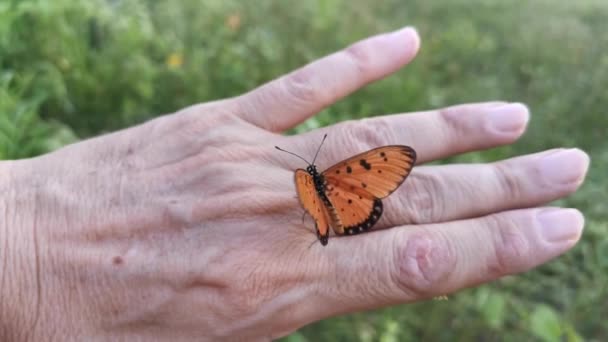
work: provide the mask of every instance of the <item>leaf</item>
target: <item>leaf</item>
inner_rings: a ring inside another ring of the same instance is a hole
[[[485,288],[480,288],[477,294],[477,305],[478,309],[482,314],[492,329],[500,329],[503,325],[505,317],[506,298],[503,294],[496,292],[484,287]]]
[[[543,341],[549,342],[559,340],[563,333],[560,320],[558,316],[552,308],[546,305],[538,305],[530,317],[530,328],[532,333]]]
[[[491,327],[494,329],[500,329],[503,325],[505,313],[505,298],[502,294],[496,293],[492,293],[489,297],[485,305],[482,310],[486,319]]]
[[[575,329],[571,324],[567,324],[564,330],[567,338],[565,339],[569,342],[583,342],[584,340],[578,333]]]
[[[305,342],[309,340],[301,333],[299,332],[294,332],[293,334],[289,335],[282,340],[285,342]]]
[[[385,329],[380,337],[379,341],[382,342],[395,342],[399,341],[398,335],[400,330],[400,328],[399,323],[391,319],[389,319],[385,324]]]

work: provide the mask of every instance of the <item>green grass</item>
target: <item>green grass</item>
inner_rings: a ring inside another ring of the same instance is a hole
[[[608,2],[597,0],[574,3],[566,0],[523,2],[445,0],[409,2],[390,0],[372,2],[360,0],[272,1],[245,2],[231,1],[135,1],[5,0],[0,3],[0,159],[21,158],[41,154],[78,139],[132,125],[190,104],[236,95],[366,36],[407,25],[416,25],[422,37],[422,50],[413,64],[385,80],[369,86],[320,113],[294,130],[299,132],[346,119],[441,107],[454,104],[498,99],[528,103],[532,113],[530,127],[524,138],[514,145],[452,158],[446,162],[489,161],[560,146],[584,148],[593,160],[588,180],[578,193],[556,204],[580,208],[588,219],[582,242],[568,254],[534,271],[456,294],[448,300],[413,304],[326,320],[302,329],[285,340],[292,341],[344,340],[375,341],[438,340],[599,340],[608,335],[608,285],[608,204],[608,140],[608,90]]]

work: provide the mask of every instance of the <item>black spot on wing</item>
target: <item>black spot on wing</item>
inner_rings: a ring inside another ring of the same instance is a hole
[[[371,169],[371,164],[368,163],[365,159],[361,159],[360,162],[360,164],[364,169],[369,170]]]
[[[380,199],[375,199],[373,205],[372,210],[368,217],[362,222],[358,224],[352,226],[344,227],[344,233],[348,235],[353,235],[361,233],[369,230],[375,225],[382,215],[383,211],[383,207],[382,203]]]

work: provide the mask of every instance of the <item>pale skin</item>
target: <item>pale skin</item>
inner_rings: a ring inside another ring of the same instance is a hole
[[[420,46],[417,31],[408,28],[366,39],[238,97],[197,105],[125,130],[77,143],[35,159],[0,162],[0,340],[64,341],[73,340],[125,341],[266,340],[284,336],[307,324],[331,316],[428,299],[529,270],[566,252],[579,241],[585,220],[577,209],[542,207],[546,203],[573,193],[583,182],[590,158],[580,149],[554,149],[486,164],[423,166],[428,162],[462,153],[513,143],[524,133],[530,114],[523,104],[500,102],[468,104],[408,114],[395,114],[337,124],[300,135],[285,137],[281,133],[364,85],[393,73],[413,60]],[[417,149],[418,161],[407,181],[385,201],[384,216],[370,233],[353,236],[331,236],[326,247],[315,241],[314,224],[309,218],[302,223],[302,209],[297,201],[293,180],[294,169],[307,167],[302,161],[273,148],[277,145],[311,159],[325,132],[329,136],[316,162],[320,171],[356,153],[387,144],[405,144]]]

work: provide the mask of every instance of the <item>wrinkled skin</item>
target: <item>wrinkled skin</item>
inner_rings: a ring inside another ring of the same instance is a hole
[[[556,149],[487,164],[424,166],[420,164],[461,153],[512,143],[524,133],[530,115],[525,105],[500,102],[471,104],[409,114],[398,114],[345,122],[297,136],[283,137],[280,133],[369,82],[391,74],[413,59],[420,44],[416,31],[409,29],[369,38],[241,96],[194,106],[131,128],[78,143],[34,159],[0,162],[0,296],[0,340],[88,340],[267,340],[283,336],[311,322],[335,315],[431,298],[533,268],[567,251],[580,239],[584,219],[577,210],[538,207],[574,192],[583,181],[590,160],[578,149]],[[326,247],[315,241],[314,222],[301,220],[302,210],[296,198],[292,171],[305,166],[302,161],[272,148],[275,144],[310,158],[326,132],[329,137],[316,163],[321,170],[360,151],[386,144],[408,144],[418,151],[418,164],[406,182],[385,201],[385,214],[372,232],[355,236],[331,237]]]

